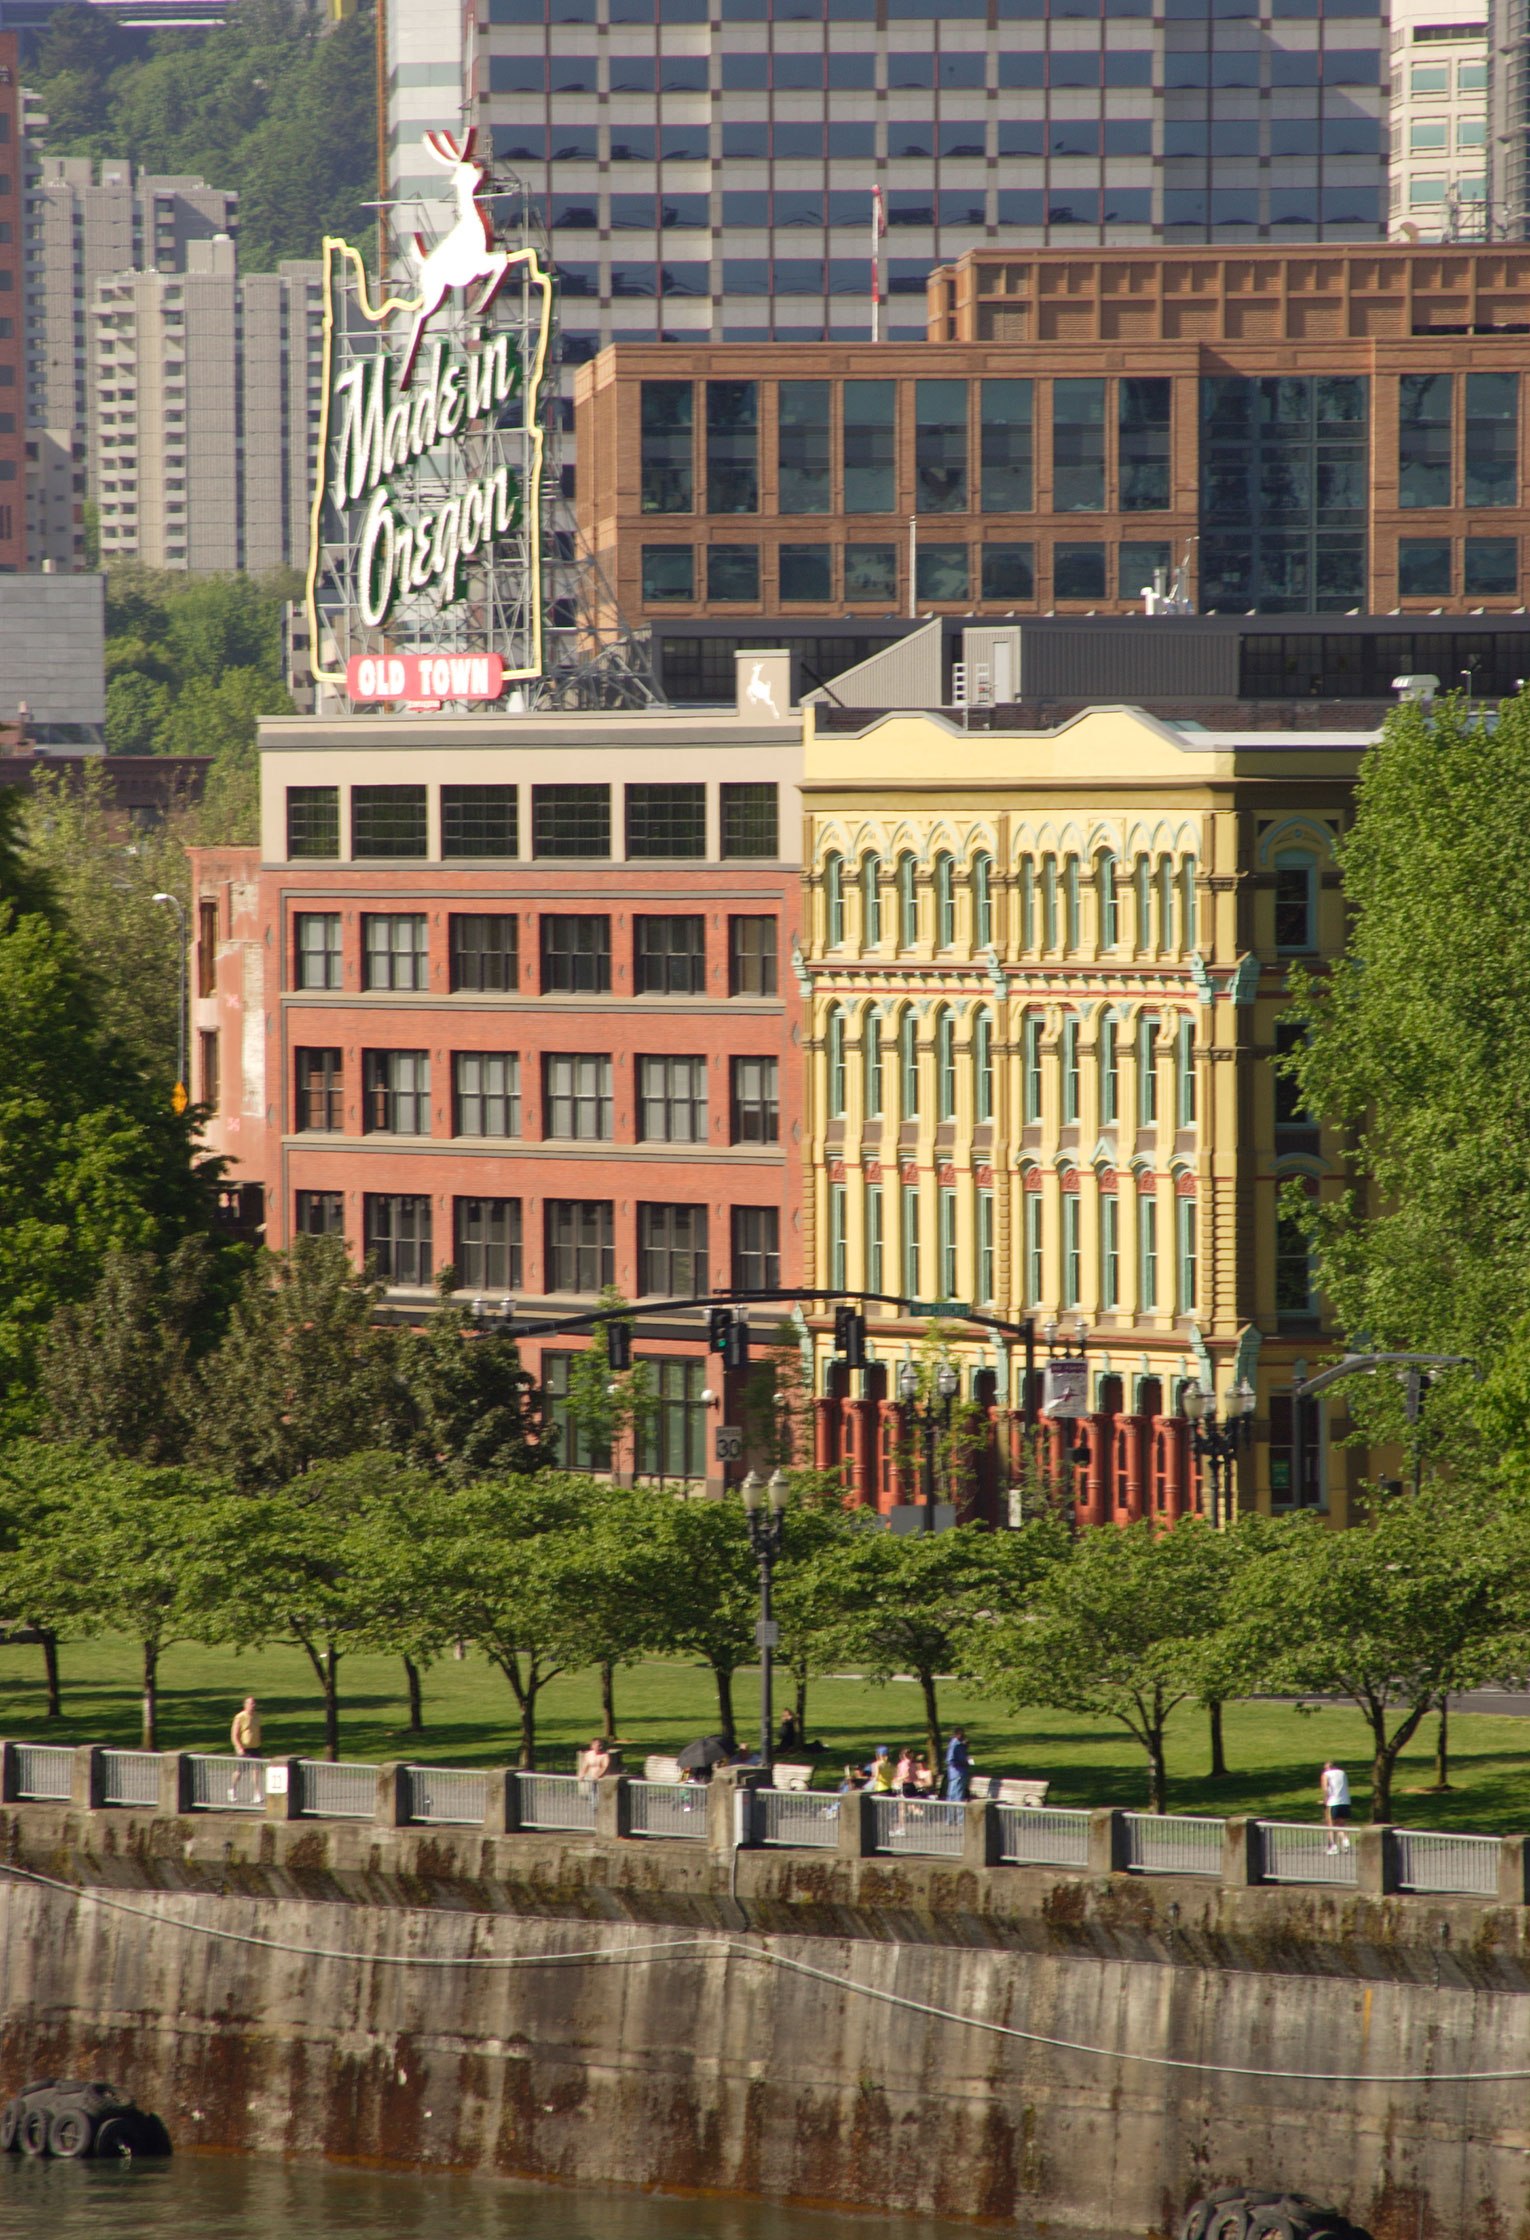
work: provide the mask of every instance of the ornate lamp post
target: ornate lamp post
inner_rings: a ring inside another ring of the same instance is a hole
[[[1215,1393],[1196,1381],[1186,1386],[1181,1396],[1182,1409],[1191,1426],[1191,1450],[1198,1463],[1210,1461],[1213,1489],[1213,1521],[1215,1529],[1223,1530],[1231,1515],[1233,1491],[1233,1466],[1237,1454],[1250,1446],[1252,1434],[1252,1413],[1256,1400],[1255,1389],[1246,1379],[1241,1379],[1228,1391],[1220,1423],[1215,1414]]]
[[[785,1472],[777,1467],[767,1484],[752,1468],[745,1477],[741,1490],[751,1548],[758,1562],[760,1581],[760,1618],[757,1626],[761,1663],[761,1722],[760,1765],[769,1774],[773,1753],[773,1654],[777,1638],[777,1626],[771,1612],[773,1570],[782,1548],[785,1515],[790,1489]]]
[[[936,1502],[935,1466],[936,1430],[936,1407],[933,1399],[927,1402],[922,1412],[924,1439],[923,1471],[926,1531],[933,1531]],[[942,1426],[948,1441],[953,1404],[960,1385],[959,1373],[948,1363],[942,1363],[936,1373],[935,1389],[940,1401]],[[919,1377],[911,1362],[905,1362],[899,1377],[899,1395],[906,1409],[911,1434],[921,1415],[918,1409]]]

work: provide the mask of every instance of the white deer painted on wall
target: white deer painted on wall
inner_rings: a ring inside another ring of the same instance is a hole
[[[445,131],[426,132],[422,142],[433,158],[451,172],[450,185],[458,213],[452,227],[428,248],[421,234],[413,235],[410,249],[417,267],[420,294],[399,386],[408,387],[427,323],[453,288],[469,289],[480,279],[487,283],[473,310],[475,316],[485,312],[504,279],[509,261],[508,252],[495,247],[492,221],[479,196],[487,167],[474,158],[475,129],[469,129],[460,145]]]

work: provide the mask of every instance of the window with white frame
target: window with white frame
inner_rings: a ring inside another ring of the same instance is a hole
[[[989,1306],[996,1298],[995,1200],[993,1190],[979,1190],[976,1194],[976,1217],[975,1262],[978,1302]]]
[[[917,1039],[917,1022],[913,1007],[904,1008],[899,1021],[899,1117],[905,1121],[917,1118],[919,1109],[919,1077]]]
[[[1195,1029],[1193,1020],[1186,1014],[1179,1022],[1176,1041],[1177,1126],[1184,1129],[1194,1126],[1197,1115],[1197,1088],[1195,1058]]]
[[[955,1053],[955,1022],[952,1012],[944,1009],[938,1014],[936,1032],[937,1116],[940,1121],[954,1120],[956,1114],[957,1092]]]
[[[1081,1198],[1077,1188],[1064,1191],[1061,1201],[1062,1223],[1062,1306],[1074,1310],[1080,1305],[1082,1292],[1082,1249]]]
[[[943,852],[936,856],[934,872],[936,918],[936,947],[941,950],[953,946],[955,941],[955,885],[953,860],[949,853]]]
[[[1027,1190],[1023,1196],[1024,1253],[1025,1257],[1025,1304],[1029,1307],[1041,1306],[1043,1298],[1044,1256],[1043,1199],[1040,1190]]]
[[[866,1241],[866,1288],[874,1294],[884,1291],[884,1194],[882,1185],[868,1185],[865,1200]]]
[[[830,1283],[835,1292],[843,1292],[848,1286],[848,1186],[843,1183],[831,1183],[829,1187]]]
[[[1062,1121],[1065,1125],[1077,1123],[1080,1116],[1081,1085],[1080,1070],[1080,1045],[1081,1023],[1076,1016],[1070,1016],[1063,1022],[1062,1053]]]
[[[1114,1311],[1120,1307],[1120,1209],[1118,1196],[1112,1192],[1104,1192],[1099,1197],[1100,1299],[1102,1311]]]
[[[974,908],[974,936],[976,945],[980,950],[990,947],[994,941],[992,894],[992,858],[985,852],[974,856],[972,871],[972,884]]]
[[[881,943],[880,862],[876,854],[868,853],[862,858],[860,874],[863,948],[875,948]]]
[[[1155,1125],[1158,1118],[1158,1092],[1156,1053],[1158,1021],[1150,1016],[1143,1016],[1139,1021],[1137,1032],[1137,1063],[1138,1121],[1140,1126]]]
[[[1039,1122],[1042,1116],[1043,1092],[1042,1067],[1042,1041],[1043,1021],[1039,1015],[1027,1014],[1023,1027],[1023,1062],[1024,1118],[1027,1123]]]
[[[994,1080],[993,1057],[994,1020],[991,1012],[984,1010],[978,1014],[974,1024],[973,1057],[974,1079],[974,1112],[977,1123],[990,1122],[994,1116]]]
[[[1100,1025],[1098,1052],[1100,1102],[1100,1116],[1102,1124],[1113,1123],[1119,1119],[1119,1025],[1113,1017],[1107,1017]]]
[[[896,881],[898,924],[898,948],[905,951],[917,946],[916,860],[913,854],[905,851],[898,858],[896,868]]]
[[[1138,1242],[1138,1302],[1143,1312],[1156,1312],[1159,1301],[1158,1272],[1158,1204],[1150,1187],[1139,1189],[1137,1204]]]
[[[1181,1195],[1176,1198],[1177,1295],[1179,1313],[1191,1314],[1198,1307],[1197,1202],[1193,1196]]]
[[[836,851],[825,858],[824,875],[825,913],[825,938],[827,948],[837,948],[844,944],[845,935],[843,876],[843,859]]]
[[[902,1290],[905,1296],[915,1298],[921,1297],[920,1276],[920,1213],[918,1185],[904,1185],[901,1191],[902,1209]]]
[[[958,1247],[957,1238],[958,1198],[955,1188],[942,1188],[939,1193],[938,1211],[940,1260],[939,1277],[941,1297],[947,1300],[956,1298],[958,1286]]]
[[[873,1010],[863,1014],[862,1030],[863,1090],[864,1115],[867,1120],[883,1117],[883,1081],[881,1024],[879,1015]]]
[[[829,1015],[827,1042],[827,1073],[828,1115],[832,1120],[845,1118],[847,1091],[845,1055],[846,1025],[843,1011],[836,1007]]]

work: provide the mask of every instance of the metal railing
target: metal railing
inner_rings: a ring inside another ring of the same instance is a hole
[[[1331,1831],[1320,1825],[1258,1822],[1261,1857],[1261,1870],[1266,1881],[1355,1886],[1358,1879],[1358,1857],[1354,1837],[1342,1830]]]
[[[964,1845],[965,1805],[934,1800],[876,1796],[872,1798],[877,1852],[961,1857]]]
[[[1415,1892],[1457,1893],[1497,1897],[1500,1848],[1499,1838],[1396,1829],[1398,1887]]]
[[[528,1827],[595,1829],[597,1791],[594,1784],[568,1775],[521,1771],[517,1775],[521,1825]]]
[[[196,1754],[190,1757],[190,1809],[201,1811],[263,1811],[265,1803],[265,1765],[260,1759]]]
[[[161,1756],[157,1753],[106,1750],[101,1753],[100,1802],[106,1806],[141,1806],[157,1808],[160,1797],[160,1774]]]
[[[705,1784],[675,1784],[634,1781],[629,1784],[631,1812],[630,1831],[634,1836],[675,1837],[705,1840],[708,1830],[708,1790]]]
[[[1220,1819],[1127,1812],[1123,1815],[1127,1833],[1127,1870],[1142,1873],[1206,1875],[1220,1878],[1222,1873],[1224,1822]]]
[[[1013,1863],[1031,1863],[1088,1868],[1090,1813],[1086,1810],[999,1805],[1002,1861]]]
[[[304,1817],[373,1819],[377,1808],[377,1770],[376,1765],[303,1760],[299,1764],[301,1810]]]
[[[16,1793],[19,1800],[69,1801],[73,1792],[74,1752],[70,1747],[23,1744],[15,1745],[16,1765]]]
[[[840,1798],[819,1792],[761,1789],[754,1792],[754,1839],[761,1844],[836,1849],[839,1840]]]
[[[488,1800],[488,1775],[461,1769],[447,1769],[412,1765],[407,1768],[410,1820],[424,1824],[483,1824]]]

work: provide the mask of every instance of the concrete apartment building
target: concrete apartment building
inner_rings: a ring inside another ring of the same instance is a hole
[[[1525,231],[1489,224],[1487,118],[1489,62],[1486,0],[1395,0],[1390,13],[1391,71],[1389,230],[1393,239],[1419,241],[1465,240]]]
[[[592,1304],[608,1282],[636,1301],[798,1281],[802,1249],[800,1010],[793,960],[799,925],[800,723],[745,720],[727,711],[705,716],[271,719],[261,725],[262,844],[193,854],[195,1095],[213,1109],[204,1140],[232,1161],[230,1183],[263,1186],[266,1242],[278,1247],[300,1232],[339,1233],[377,1268],[398,1304],[426,1305],[437,1269],[453,1262],[461,1291],[530,1314]],[[659,1466],[688,1477],[710,1470],[704,1314],[652,1321],[639,1314],[638,1352],[658,1355],[668,1428]],[[527,1352],[556,1392],[582,1336]]]
[[[41,145],[47,118],[29,96],[26,115],[26,412],[29,447],[30,565],[68,571],[84,564],[83,508],[94,445],[95,396],[89,368],[90,313],[100,279],[129,270],[184,271],[189,246],[235,230],[237,196],[192,177],[136,174],[128,160],[49,156]]]
[[[259,572],[304,561],[320,416],[322,368],[322,283],[318,263],[287,261],[275,273],[239,276],[231,238],[188,242],[184,271],[122,273],[98,283],[93,311],[91,379],[94,397],[92,484],[99,497],[102,561],[132,557],[153,568]]]
[[[26,450],[23,374],[23,329],[24,313],[22,198],[23,143],[16,34],[0,31],[0,573],[18,572],[26,566]]]
[[[1525,603],[1527,388],[1520,372],[1530,314],[1530,250],[1484,245],[1445,249],[1378,248],[977,253],[931,276],[929,341],[919,346],[794,345],[771,355],[725,345],[625,344],[580,370],[575,394],[582,525],[628,617],[734,619],[758,639],[763,617],[1141,613],[1143,587],[1184,561],[1192,606],[1231,614],[1509,612]]]
[[[1388,55],[1378,0],[1208,0],[1164,10],[1140,0],[720,0],[502,0],[467,19],[463,116],[544,201],[564,282],[563,321],[571,356],[621,337],[863,342],[868,336],[873,188],[885,195],[882,332],[893,340],[921,340],[924,281],[931,267],[996,239],[1031,246],[1376,239],[1385,231]],[[391,194],[414,193],[423,167],[417,144],[437,0],[394,0],[389,12]],[[456,119],[446,85],[434,86],[440,123]]]

